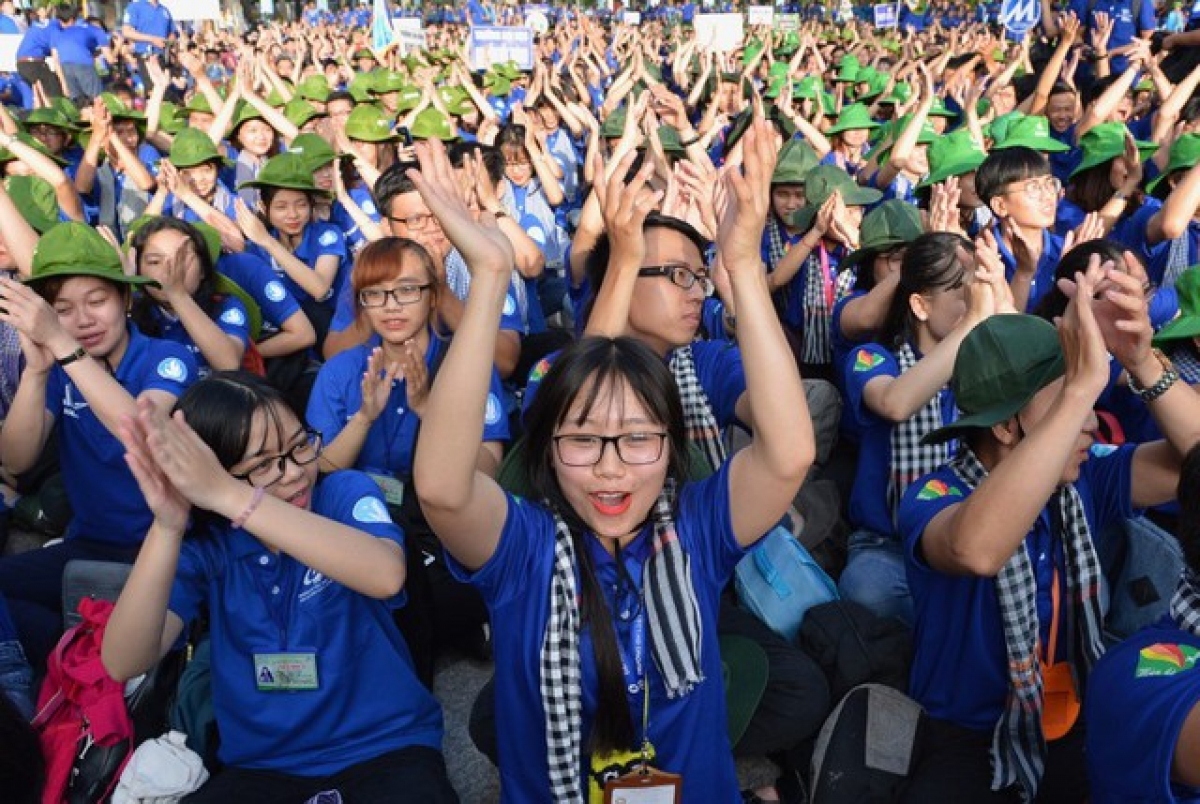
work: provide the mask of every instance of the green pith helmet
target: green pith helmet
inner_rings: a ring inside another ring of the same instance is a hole
[[[59,222],[57,198],[53,186],[38,176],[12,176],[4,180],[5,189],[14,205],[28,224],[39,234],[43,234]]]
[[[875,203],[882,199],[882,193],[877,190],[860,186],[841,168],[831,165],[821,165],[808,172],[805,182],[806,206],[793,213],[791,223],[796,229],[807,230],[811,225],[820,207],[836,192],[840,194],[846,206],[863,206]]]
[[[397,138],[392,131],[392,121],[382,110],[372,104],[360,104],[354,108],[345,123],[345,133],[349,139],[367,142],[394,142]]]
[[[186,115],[180,107],[169,101],[162,101],[159,120],[159,130],[175,136],[188,127],[188,121]]]
[[[297,97],[285,104],[284,111],[285,116],[296,128],[301,128],[314,119],[326,116],[325,113],[321,112],[304,99]]]
[[[287,152],[270,158],[262,167],[256,178],[242,183],[238,186],[238,190],[249,187],[258,189],[269,188],[296,190],[314,194],[328,195],[315,185],[312,170],[307,159],[303,155]]]
[[[915,241],[923,232],[919,211],[916,206],[906,201],[891,199],[883,202],[869,212],[863,219],[860,229],[860,247],[846,257],[840,266],[839,270],[868,263],[878,254]]]
[[[68,165],[67,160],[53,154],[38,140],[24,132],[20,132],[14,136],[16,140],[36,150],[40,153],[50,158],[59,165],[64,167]],[[14,154],[4,147],[0,147],[0,166],[12,161],[18,161],[18,159]]]
[[[838,117],[834,125],[824,133],[828,136],[850,130],[872,130],[878,128],[879,124],[872,120],[867,106],[859,102],[846,106]]]
[[[48,279],[78,276],[93,276],[120,284],[158,286],[158,283],[146,277],[125,274],[120,253],[92,227],[82,222],[65,222],[51,227],[40,239],[33,253],[31,275],[23,281],[27,284],[35,286]]]
[[[928,149],[929,174],[917,189],[925,188],[951,177],[964,175],[978,169],[986,159],[987,153],[965,128],[940,137]]]
[[[1193,133],[1181,136],[1173,143],[1169,152],[1168,163],[1162,173],[1147,185],[1147,191],[1158,196],[1160,188],[1165,192],[1169,187],[1169,183],[1164,180],[1174,172],[1190,169],[1200,162],[1200,134]]]
[[[314,74],[306,77],[296,86],[296,95],[306,100],[323,103],[327,101],[331,93],[329,85],[324,75]]]
[[[41,107],[31,110],[25,118],[24,124],[27,129],[36,125],[43,125],[61,129],[69,133],[78,133],[80,126],[71,120],[59,108]]]
[[[1046,117],[1039,115],[1028,115],[1021,118],[1010,125],[1004,139],[996,142],[993,148],[998,150],[1016,147],[1025,147],[1045,153],[1064,153],[1070,150],[1070,147],[1054,139],[1050,135],[1049,123]]]
[[[1097,124],[1082,135],[1078,144],[1082,152],[1082,161],[1070,174],[1072,178],[1083,171],[1109,162],[1123,155],[1125,148],[1125,140],[1129,132],[1125,124],[1117,122]],[[1139,154],[1139,161],[1144,161],[1152,156],[1159,147],[1153,143],[1134,141]]]
[[[806,142],[794,139],[787,142],[780,151],[775,169],[771,179],[771,185],[786,184],[803,184],[809,172],[819,164],[819,159],[813,149]]]
[[[180,132],[175,138],[170,150],[169,161],[174,167],[184,169],[194,167],[209,162],[217,162],[225,166],[233,165],[231,161],[224,157],[208,135],[199,129],[187,128]]]
[[[252,120],[264,121],[263,115],[252,105],[244,101],[239,101],[230,128],[230,133],[231,137],[243,124]]]
[[[301,133],[291,141],[288,147],[288,153],[302,155],[314,172],[337,159],[338,155],[332,146],[322,137],[313,133]]]
[[[448,142],[458,139],[457,133],[449,118],[439,110],[430,106],[418,114],[411,127],[410,132],[414,139],[421,140],[437,139]]]

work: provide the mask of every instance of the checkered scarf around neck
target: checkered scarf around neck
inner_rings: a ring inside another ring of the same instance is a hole
[[[1174,347],[1167,350],[1167,354],[1183,381],[1192,386],[1200,384],[1200,358],[1194,345],[1187,341],[1180,341]]]
[[[1169,609],[1171,617],[1178,627],[1196,637],[1200,637],[1200,590],[1196,589],[1200,582],[1191,568],[1184,568],[1171,601]]]
[[[934,471],[951,457],[951,444],[922,445],[921,438],[944,425],[940,390],[918,411],[907,420],[893,426],[890,435],[891,459],[887,497],[890,512],[894,523],[900,501],[906,489],[919,478]],[[901,374],[910,370],[918,361],[915,351],[907,341],[895,353]]]
[[[1186,230],[1181,236],[1171,241],[1169,247],[1167,261],[1160,287],[1169,288],[1174,287],[1176,280],[1189,266],[1190,232]]]
[[[1043,685],[1041,665],[1037,652],[1040,628],[1037,610],[1037,588],[1033,567],[1024,543],[1013,554],[995,580],[1008,662],[1009,689],[1005,711],[996,725],[991,746],[993,776],[991,788],[998,791],[1018,784],[1024,801],[1033,800],[1043,774],[1047,749],[1042,727]],[[1053,518],[1065,551],[1067,589],[1073,608],[1068,620],[1074,624],[1076,652],[1081,648],[1082,667],[1076,662],[1081,688],[1086,685],[1086,674],[1103,653],[1101,638],[1102,616],[1099,595],[1101,570],[1080,496],[1072,483],[1062,486],[1051,501]],[[949,466],[973,490],[988,474],[970,448],[963,446]]]
[[[827,295],[824,273],[821,262],[820,253],[824,251],[828,260],[831,256],[822,241],[806,260],[804,267],[805,282],[803,300],[803,332],[802,361],[809,364],[830,364],[833,358],[832,343],[832,325],[833,303],[847,295],[852,289],[856,281],[856,271],[848,270],[839,273],[831,263],[832,303]]]
[[[685,424],[689,441],[700,449],[709,465],[709,469],[714,472],[722,465],[728,455],[721,437],[721,431],[706,394],[698,377],[691,345],[678,348],[672,353],[669,364],[681,397]]]
[[[555,804],[581,804],[583,800],[580,775],[582,700],[579,636],[581,621],[575,575],[576,557],[571,528],[556,513],[555,554],[551,583],[550,610],[541,648],[539,688],[544,710],[550,793]],[[684,696],[705,679],[701,669],[701,614],[691,579],[690,557],[682,550],[676,531],[673,514],[675,495],[674,482],[668,479],[652,510],[654,548],[644,570],[643,592],[651,651],[669,697]]]
[[[767,224],[766,229],[768,245],[768,257],[772,271],[782,261],[789,247],[784,232],[784,227],[777,216],[773,214]]]

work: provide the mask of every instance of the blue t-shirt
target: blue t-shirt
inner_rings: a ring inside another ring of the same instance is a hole
[[[1063,251],[1063,238],[1048,229],[1043,232],[1043,247],[1031,285],[1025,312],[1032,312],[1042,297],[1054,287],[1055,275]],[[1016,271],[1017,264],[1016,259],[1003,240],[997,223],[993,229],[1000,257],[1005,267],[1007,281],[1011,282]]]
[[[1165,804],[1200,802],[1200,790],[1171,782],[1175,749],[1185,720],[1200,700],[1200,671],[1196,670],[1200,654],[1200,639],[1176,626],[1168,616],[1110,649],[1091,672],[1084,704],[1084,720],[1088,723],[1086,754],[1093,804]]]
[[[61,25],[55,17],[47,20],[39,21],[30,24],[18,46],[16,56],[17,60],[30,59],[45,59],[50,55],[55,36],[61,29]]]
[[[391,618],[391,609],[403,604],[403,594],[386,601],[367,598],[284,554],[274,554],[248,532],[225,525],[184,541],[168,608],[189,624],[207,603],[211,626],[213,707],[221,738],[219,757],[226,766],[310,776],[327,776],[390,751],[416,745],[440,749],[443,731],[440,707],[416,677],[409,650]],[[360,472],[342,471],[325,476],[314,488],[311,509],[315,513],[404,547],[404,534],[392,521],[377,486]],[[257,689],[255,653],[315,652],[319,690],[267,692]]]
[[[0,34],[22,34],[23,32],[21,27],[14,18],[6,14],[0,13]]]
[[[248,252],[223,254],[219,259],[217,265],[218,272],[229,278],[250,295],[259,306],[262,317],[264,334],[271,334],[280,330],[288,319],[297,313],[302,312],[299,304],[284,284],[271,269],[268,263],[261,258]]]
[[[845,409],[861,433],[861,444],[855,478],[850,497],[849,516],[851,526],[887,536],[896,535],[892,511],[888,501],[892,456],[891,438],[894,424],[870,410],[864,399],[866,384],[878,377],[899,377],[902,373],[894,354],[879,344],[869,343],[854,348],[839,368],[845,390]],[[949,387],[943,387],[939,393],[942,425],[951,424],[956,418],[955,402]],[[951,445],[946,445],[946,459],[952,458]]]
[[[234,338],[245,348],[250,343],[249,321],[245,306],[241,300],[235,296],[230,295],[223,298],[215,305],[212,314],[214,322],[223,333]],[[150,311],[159,326],[161,338],[182,345],[190,351],[202,377],[211,373],[207,360],[178,317],[156,305]]]
[[[1157,27],[1155,3],[1142,0],[1138,20],[1133,17],[1133,0],[1071,0],[1068,7],[1085,25],[1089,30],[1096,30],[1095,14],[1106,13],[1114,23],[1107,47],[1110,52],[1128,44],[1141,33],[1154,31]],[[1124,72],[1129,62],[1125,56],[1110,56],[1110,67],[1113,75],[1119,75]]]
[[[318,373],[308,405],[307,423],[322,433],[325,443],[330,443],[336,439],[351,418],[362,406],[361,382],[374,346],[363,344],[340,352],[324,364]],[[354,467],[368,472],[404,477],[412,475],[412,462],[420,420],[408,407],[406,381],[399,380],[393,384],[388,402],[369,430]],[[485,412],[482,441],[508,441],[509,429],[502,402],[504,391],[494,367]],[[431,369],[444,343],[431,333],[425,359],[426,366]]]
[[[58,51],[59,58],[62,63],[89,66],[93,65],[96,51],[108,44],[108,37],[103,30],[84,21],[78,21],[72,25],[59,29],[52,38],[53,47]]]
[[[907,576],[915,607],[914,655],[910,678],[910,695],[924,706],[930,716],[976,730],[992,730],[1002,714],[1009,691],[1006,650],[994,578],[944,574],[930,568],[920,550],[920,541],[929,522],[945,508],[962,502],[972,492],[949,467],[943,467],[912,484],[901,501],[897,524],[905,545]],[[1096,445],[1075,483],[1092,533],[1097,535],[1108,526],[1132,515],[1131,469],[1135,445],[1118,448]],[[1050,506],[1043,510],[1021,547],[1029,552],[1037,583],[1037,603],[1041,643],[1046,644],[1051,620],[1051,589],[1055,565],[1061,570],[1063,561],[1061,539],[1053,533]],[[1069,628],[1060,628],[1060,639],[1070,639]]]
[[[60,459],[65,488],[74,515],[65,536],[126,546],[139,545],[154,519],[124,459],[125,448],[97,417],[86,399],[60,366],[54,366],[47,379],[45,406],[57,421]],[[163,391],[178,397],[197,379],[198,371],[190,352],[179,344],[143,336],[134,325],[129,324],[129,343],[113,377],[134,398],[149,390]]]
[[[160,3],[153,3],[148,0],[134,0],[125,10],[123,24],[130,26],[139,33],[165,39],[177,31],[170,10]],[[163,49],[146,42],[139,41],[132,44],[136,54],[161,54]]]
[[[339,266],[329,290],[323,298],[315,301],[329,304],[332,308],[335,292],[340,286],[349,260],[344,235],[336,225],[330,222],[314,221],[306,225],[299,246],[295,249],[294,256],[314,270],[320,257],[330,255],[337,257],[339,261]],[[313,298],[280,267],[266,250],[253,243],[247,243],[245,250],[265,260],[288,290],[301,304]]]
[[[496,721],[503,725],[505,738],[499,744],[502,802],[549,801],[544,710],[539,688],[541,646],[550,611],[550,590],[554,561],[555,520],[546,509],[528,500],[507,495],[508,514],[494,556],[479,570],[471,574],[450,558],[450,570],[479,589],[491,613],[496,673]],[[729,508],[728,463],[705,481],[685,485],[680,492],[675,520],[679,542],[688,556],[702,625],[701,666],[705,679],[687,695],[668,699],[655,661],[643,655],[650,691],[648,736],[656,751],[655,767],[683,775],[683,801],[732,802],[741,801],[725,724],[726,710],[716,626],[721,591],[744,552],[734,537]],[[590,638],[585,626],[580,641],[583,700],[582,735],[586,747],[597,704],[597,682]],[[611,612],[622,611],[616,592],[619,574],[614,559],[602,550],[593,554],[598,582]],[[621,553],[637,584],[654,543],[649,526]],[[637,664],[632,625],[614,617],[619,648]],[[643,698],[640,691],[629,696],[630,713],[640,745]],[[580,775],[584,778],[590,757],[580,755]]]

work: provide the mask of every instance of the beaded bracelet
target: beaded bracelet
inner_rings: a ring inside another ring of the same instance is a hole
[[[236,519],[231,522],[232,527],[236,529],[242,528],[248,519],[260,505],[265,495],[265,490],[260,487],[255,487],[252,496],[251,500],[245,509]]]

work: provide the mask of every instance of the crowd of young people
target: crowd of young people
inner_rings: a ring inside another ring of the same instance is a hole
[[[104,635],[103,666],[121,682],[150,670],[184,640],[209,640],[220,770],[188,800],[457,801],[442,755],[443,716],[430,691],[436,655],[447,647],[494,660],[495,674],[475,708],[472,736],[499,769],[502,801],[602,802],[634,779],[700,802],[800,800],[815,737],[837,702],[817,659],[746,612],[730,589],[735,566],[780,522],[813,527],[805,502],[820,496],[841,514],[824,556],[844,598],[911,630],[909,692],[928,721],[896,801],[1200,801],[1200,592],[1196,578],[1200,353],[1200,30],[1155,35],[1151,3],[1045,5],[1042,25],[1016,44],[960,6],[908,14],[897,31],[805,12],[795,30],[750,25],[740,46],[719,53],[696,33],[694,7],[659,6],[638,24],[554,6],[527,70],[510,61],[473,69],[463,19],[428,20],[425,49],[372,49],[368,18],[307,11],[299,23],[181,31],[155,2],[139,0],[112,41],[113,69],[100,93],[42,63],[22,69],[24,108],[0,106],[0,463],[6,507],[59,476],[72,512],[62,540],[0,560],[0,704],[29,718],[35,683],[63,629],[63,569],[76,558],[133,565]],[[1168,586],[1132,631],[1115,589],[1140,537],[1166,529],[1184,545]],[[734,645],[748,645],[765,677],[745,711],[726,720],[740,678]],[[515,22],[516,11],[472,2],[466,16]],[[779,772],[750,780],[738,759],[766,757]]]

